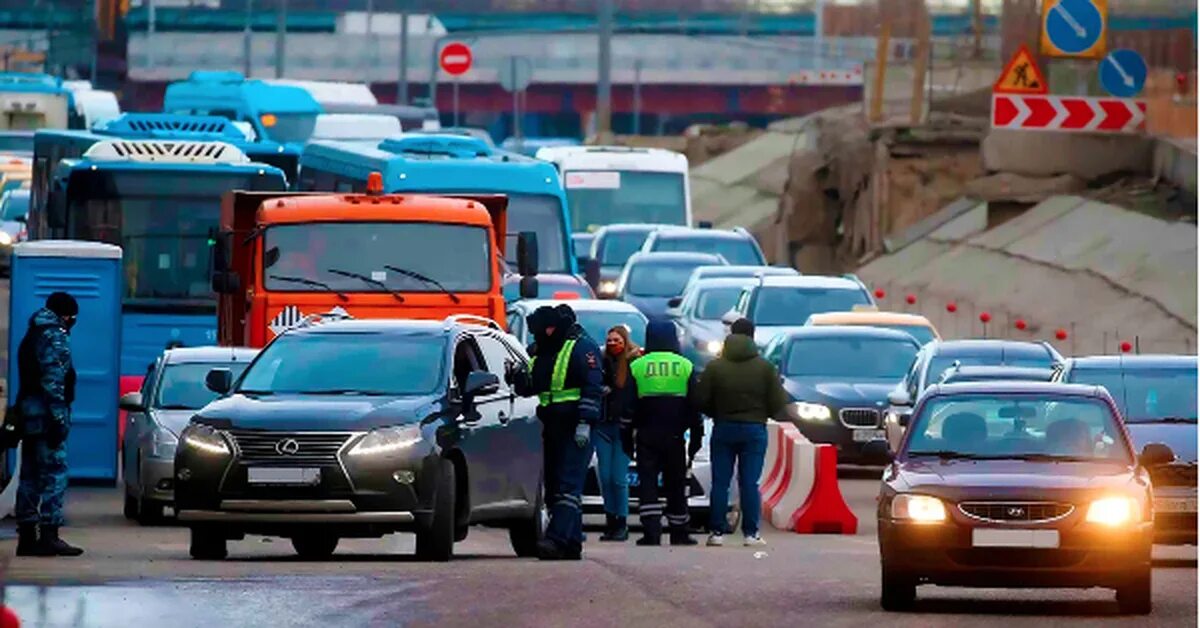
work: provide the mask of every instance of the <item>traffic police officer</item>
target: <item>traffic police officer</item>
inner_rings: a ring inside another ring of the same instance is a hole
[[[525,396],[537,395],[539,399],[538,415],[543,425],[543,473],[550,516],[546,537],[539,545],[539,558],[549,560],[579,560],[582,556],[582,493],[588,467],[592,458],[591,427],[601,419],[603,384],[599,348],[577,323],[573,310],[565,305],[540,307],[527,317],[527,323],[536,340],[530,351],[532,358],[527,368],[515,370],[512,380],[517,393]]]
[[[664,320],[650,322],[647,329],[646,353],[631,363],[635,401],[633,424],[638,470],[640,478],[639,511],[645,536],[636,543],[643,546],[656,546],[661,543],[663,506],[659,499],[658,474],[662,474],[663,489],[666,494],[666,517],[670,527],[670,541],[672,545],[696,545],[688,532],[688,514],[686,494],[687,469],[702,443],[703,423],[690,398],[698,379],[691,362],[682,356],[674,324]],[[685,453],[684,431],[690,433]]]

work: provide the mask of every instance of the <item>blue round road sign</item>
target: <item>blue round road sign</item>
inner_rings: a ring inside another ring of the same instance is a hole
[[[1046,36],[1055,47],[1064,52],[1074,54],[1089,50],[1096,44],[1104,29],[1103,19],[1099,10],[1090,0],[1047,0],[1053,3],[1046,18]]]
[[[1113,96],[1121,98],[1130,98],[1139,94],[1143,89],[1147,76],[1148,70],[1144,59],[1135,51],[1128,49],[1120,49],[1112,52],[1101,61],[1099,69],[1099,77],[1102,87]]]

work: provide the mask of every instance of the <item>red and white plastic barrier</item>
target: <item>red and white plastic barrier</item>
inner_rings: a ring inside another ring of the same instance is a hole
[[[837,481],[837,462],[836,449],[830,445],[810,443],[793,424],[771,422],[768,427],[768,448],[760,484],[763,502],[763,515],[775,528],[802,533],[822,533],[855,534],[857,530],[857,518],[845,503]]]

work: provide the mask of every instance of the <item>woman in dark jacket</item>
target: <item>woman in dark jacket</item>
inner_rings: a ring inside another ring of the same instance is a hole
[[[628,364],[641,354],[641,350],[630,338],[628,328],[619,324],[608,331],[605,348],[604,367],[605,384],[608,391],[606,398],[604,421],[594,429],[594,438],[600,488],[604,503],[607,527],[600,541],[625,541],[628,537],[627,523],[629,500],[628,471],[630,459],[623,444],[631,441],[622,432],[628,430],[629,416],[633,404],[630,395],[633,387]]]

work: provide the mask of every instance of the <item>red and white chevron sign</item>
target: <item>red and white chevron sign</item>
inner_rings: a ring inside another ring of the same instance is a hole
[[[1136,133],[1144,131],[1146,106],[1144,101],[1129,99],[1038,95],[1005,94],[994,93],[992,106],[992,128],[1070,132],[1115,133]]]

